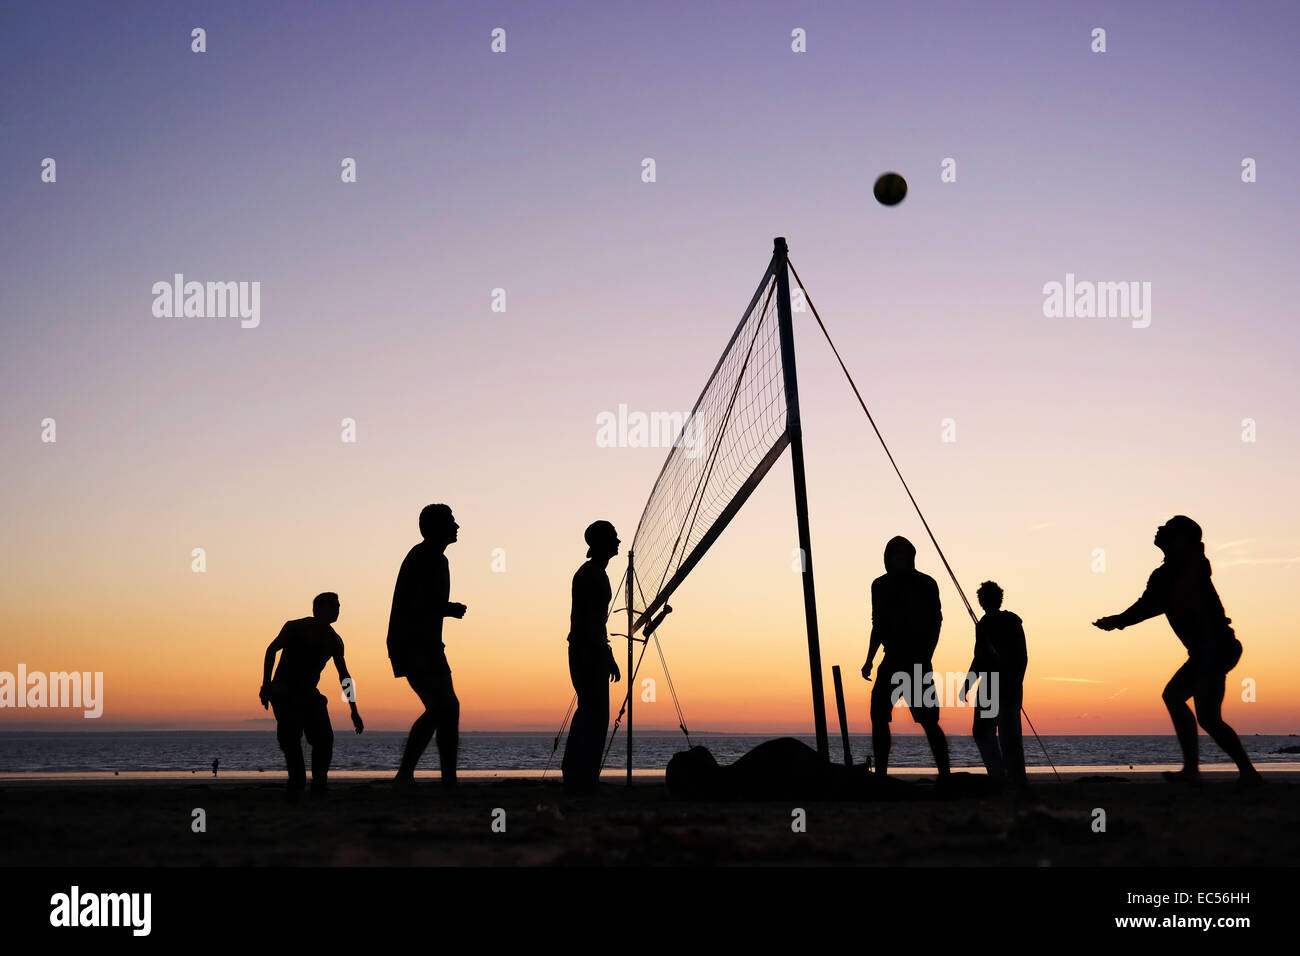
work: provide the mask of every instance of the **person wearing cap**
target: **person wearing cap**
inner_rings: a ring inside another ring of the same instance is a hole
[[[1181,771],[1164,773],[1169,781],[1194,783],[1199,780],[1198,723],[1238,766],[1240,786],[1247,787],[1263,782],[1261,776],[1253,766],[1234,730],[1224,721],[1221,712],[1226,686],[1226,675],[1238,663],[1243,647],[1236,637],[1211,578],[1211,565],[1206,557],[1200,526],[1187,516],[1177,514],[1158,529],[1153,542],[1164,554],[1164,562],[1151,573],[1142,596],[1124,612],[1094,620],[1094,625],[1103,630],[1121,629],[1163,614],[1188,653],[1188,659],[1167,683],[1162,696],[1171,717],[1185,763]],[[1186,703],[1190,697],[1195,704],[1195,715]]]
[[[872,622],[867,660],[862,669],[862,677],[869,682],[877,648],[884,647],[884,657],[877,672],[870,700],[870,714],[876,774],[886,776],[892,740],[890,725],[895,704],[906,702],[915,722],[923,728],[936,762],[941,784],[947,781],[950,767],[948,745],[940,724],[939,700],[933,684],[932,657],[938,641],[942,620],[938,586],[934,579],[915,568],[915,547],[905,537],[897,536],[888,541],[884,553],[885,574],[875,579],[871,586]]]
[[[607,635],[606,624],[612,593],[606,570],[609,561],[618,553],[620,542],[613,524],[602,520],[590,524],[583,535],[588,546],[586,561],[573,576],[570,630],[568,636],[568,656],[570,676],[577,698],[577,708],[573,717],[562,762],[562,774],[566,793],[591,793],[598,788],[606,732],[609,720],[609,683],[622,679]]]

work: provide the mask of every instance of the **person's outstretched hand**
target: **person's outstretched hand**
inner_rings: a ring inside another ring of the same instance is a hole
[[[1104,631],[1109,631],[1122,628],[1117,616],[1112,615],[1110,616],[1105,616],[1093,622],[1093,625]]]
[[[448,606],[448,615],[461,620],[465,615],[467,609],[466,605],[452,602]]]

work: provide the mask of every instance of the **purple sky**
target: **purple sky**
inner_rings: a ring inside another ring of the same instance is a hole
[[[1242,560],[1273,576],[1239,583],[1239,606],[1286,590],[1298,565],[1295,269],[1300,139],[1294,119],[1298,11],[1293,3],[952,3],[916,3],[264,4],[44,4],[10,14],[0,31],[0,285],[1,623],[22,636],[16,653],[34,661],[56,634],[84,634],[85,619],[116,614],[145,634],[219,606],[245,657],[321,577],[354,594],[355,628],[372,644],[420,504],[448,499],[462,517],[466,584],[498,606],[518,601],[562,631],[576,535],[590,517],[610,517],[629,539],[664,452],[595,447],[595,415],[609,409],[688,410],[781,235],[908,473],[973,584],[989,574],[1021,575],[1065,668],[1083,665],[1068,623],[1131,601],[1154,560],[1149,531],[1175,510],[1195,511],[1218,542],[1251,541]],[[890,533],[920,534],[826,349],[805,323],[798,330],[816,547],[840,563],[825,605],[845,612],[840,661],[859,653],[866,587]],[[261,327],[244,331],[234,319],[155,319],[150,287],[179,271],[191,279],[261,281]],[[1085,280],[1151,282],[1153,321],[1044,318],[1042,286],[1070,272]],[[783,571],[792,536],[785,485],[756,496],[736,541],[768,541]],[[231,577],[200,600],[187,592],[190,547],[213,546]],[[906,203],[886,210],[870,197],[874,177],[892,168],[910,180]],[[1131,562],[1099,588],[1086,572],[1089,549],[1104,544]],[[1284,663],[1287,609],[1277,601],[1255,622]],[[536,575],[485,579],[489,547],[502,545]],[[521,610],[479,619],[506,647]],[[713,573],[716,588],[748,573],[728,551]],[[340,447],[341,418],[359,421],[358,446]],[[43,417],[57,418],[58,448],[38,442]],[[508,53],[489,52],[490,30],[506,28]],[[340,183],[342,158],[358,160],[358,183]],[[945,417],[959,426],[956,448],[938,441]],[[1026,558],[1051,523],[1050,557]],[[507,289],[508,313],[488,310],[493,288]],[[190,52],[192,27],[207,29],[207,53]],[[1240,182],[1242,158],[1258,161],[1258,183]],[[1089,52],[1093,27],[1107,30],[1107,53]],[[1258,443],[1239,441],[1244,417],[1258,421]],[[44,157],[57,160],[57,184],[39,181]],[[657,183],[640,182],[642,158],[657,160]],[[793,28],[806,29],[808,53],[790,52]],[[957,160],[957,183],[939,182],[944,158]]]

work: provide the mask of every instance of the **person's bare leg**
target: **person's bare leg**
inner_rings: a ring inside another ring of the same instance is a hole
[[[931,750],[935,759],[940,781],[946,779],[950,770],[949,750],[945,736],[940,726],[940,711],[930,703],[939,699],[934,688],[934,676],[931,662],[927,660],[923,665],[922,700],[912,710],[913,719],[923,727]]]
[[[291,740],[286,733],[280,740],[281,748],[285,755],[288,773],[288,790],[293,791],[300,791],[306,788],[306,774],[305,761],[300,738],[295,735]]]
[[[328,787],[328,773],[332,759],[334,737],[325,702],[323,698],[318,704],[313,702],[314,711],[305,725],[305,735],[312,749],[311,767],[312,777],[311,787],[314,792],[324,792]]]
[[[400,784],[409,784],[414,782],[414,771],[421,757],[433,738],[438,726],[439,717],[436,698],[424,675],[408,675],[408,681],[426,709],[414,722],[408,735],[399,767],[396,782]]]
[[[1199,761],[1196,718],[1186,702],[1194,693],[1193,666],[1189,659],[1173,676],[1164,689],[1162,697],[1172,720],[1184,762],[1182,770],[1176,773],[1164,772],[1165,779],[1172,781],[1196,781],[1199,777]]]
[[[306,773],[304,756],[301,744],[302,729],[297,716],[290,703],[272,701],[272,707],[277,723],[277,742],[285,756],[288,774],[288,790],[291,796],[306,788]]]
[[[869,715],[871,723],[873,753],[876,773],[882,780],[887,776],[892,740],[890,723],[895,702],[891,693],[893,668],[882,661],[876,672],[875,679],[869,698]]]
[[[436,742],[439,755],[440,778],[443,786],[455,786],[457,782],[457,772],[460,705],[453,688],[451,674],[446,674],[445,679],[445,686],[440,686],[439,714],[436,732]]]
[[[940,778],[946,777],[950,771],[950,764],[949,751],[946,739],[937,719],[929,720],[923,725],[928,742],[934,756]]]
[[[891,747],[891,732],[889,722],[882,720],[872,720],[872,736],[873,752],[876,766],[875,773],[883,777],[887,775],[888,766]]]
[[[1239,781],[1243,786],[1262,782],[1262,777],[1251,762],[1237,734],[1222,718],[1221,710],[1225,687],[1225,678],[1212,676],[1200,681],[1195,695],[1196,719],[1200,725],[1224,752],[1233,759],[1239,771]]]

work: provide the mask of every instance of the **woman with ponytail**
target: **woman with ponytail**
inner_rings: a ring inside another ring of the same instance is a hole
[[[1254,786],[1263,780],[1251,763],[1235,731],[1221,717],[1227,673],[1236,666],[1242,651],[1213,583],[1199,524],[1184,515],[1177,515],[1158,529],[1153,542],[1165,555],[1164,561],[1150,576],[1144,593],[1133,605],[1120,614],[1100,618],[1093,624],[1103,630],[1121,629],[1162,614],[1188,651],[1188,661],[1171,677],[1162,695],[1172,720],[1184,758],[1183,770],[1164,774],[1170,781],[1196,783],[1199,779],[1197,722],[1238,765],[1240,786]],[[1186,703],[1190,697],[1195,704],[1195,715]]]

